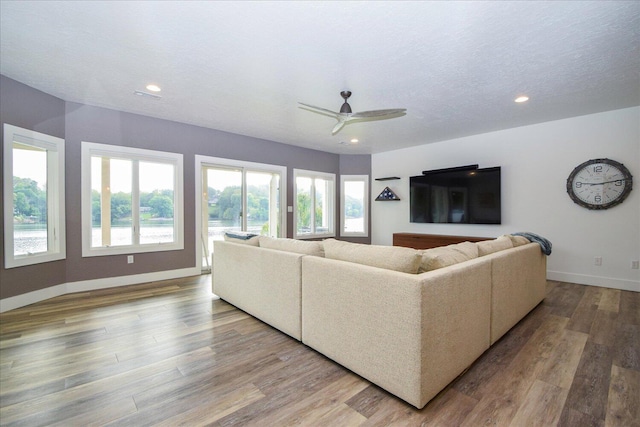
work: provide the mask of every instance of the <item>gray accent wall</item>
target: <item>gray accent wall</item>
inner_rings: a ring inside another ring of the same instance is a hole
[[[4,269],[4,253],[0,266],[1,298],[6,298],[64,283],[195,267],[195,155],[200,155],[287,166],[287,201],[293,201],[293,168],[335,173],[339,184],[339,174],[371,174],[371,159],[369,155],[341,155],[292,146],[276,142],[108,109],[64,101],[24,85],[1,75],[1,121],[14,125],[64,138],[66,151],[66,202],[67,256],[66,260],[25,267]],[[81,141],[164,151],[184,154],[184,199],[185,237],[183,250],[135,254],[135,263],[127,264],[125,255],[82,258],[81,229]],[[287,213],[287,236],[293,235],[293,213]],[[339,218],[339,206],[336,206],[336,218]]]
[[[59,99],[0,75],[0,121],[2,125],[0,136],[4,145],[4,123],[6,123],[61,138],[65,139],[65,102]],[[9,269],[5,269],[4,262],[4,239],[0,244],[0,298],[6,298],[66,282],[66,262],[63,260]],[[4,238],[4,184],[3,180],[4,174],[3,161],[0,161],[0,167],[2,171],[0,175],[0,192],[2,196],[0,200],[0,235]],[[0,159],[3,159],[3,150],[0,150]]]

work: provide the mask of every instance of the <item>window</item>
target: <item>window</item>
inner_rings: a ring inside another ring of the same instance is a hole
[[[341,180],[341,236],[349,236],[368,237],[368,202],[369,198],[368,193],[368,185],[369,177],[366,175],[342,175]]]
[[[83,256],[95,256],[183,249],[183,163],[181,154],[163,152],[82,142],[82,222]]]
[[[295,238],[306,238],[329,237],[335,236],[334,218],[335,214],[335,174],[299,170],[295,169],[294,174],[294,191],[296,198],[296,203],[294,208]]]
[[[4,129],[4,227],[5,269],[62,259],[66,258],[65,235],[65,221],[64,140],[59,138],[5,124]]]
[[[196,230],[201,233],[196,245],[196,252],[201,254],[201,266],[203,271],[210,271],[210,258],[215,240],[222,240],[226,232],[244,232],[275,237],[286,237],[286,167],[281,166],[196,155],[196,194],[202,196],[196,198],[196,210],[201,213],[196,217]]]

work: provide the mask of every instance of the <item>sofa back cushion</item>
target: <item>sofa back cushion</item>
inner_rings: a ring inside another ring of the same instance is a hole
[[[476,244],[478,247],[478,255],[482,256],[507,249],[513,248],[513,244],[511,240],[508,236],[504,235],[495,239],[478,242]]]
[[[308,241],[285,238],[274,238],[266,236],[260,236],[259,241],[259,246],[265,248],[302,254],[324,257],[324,248],[322,242],[318,241]]]
[[[478,257],[478,247],[475,243],[467,242],[463,242],[461,243],[424,250],[422,255],[422,259],[419,272],[425,272],[445,267],[470,260]]]
[[[384,246],[360,244],[332,239],[323,240],[325,256],[327,258],[345,261],[413,274],[417,274],[422,258],[421,252],[414,249],[395,246]]]
[[[504,235],[507,236],[511,241],[513,245],[513,247],[516,247],[524,245],[530,243],[530,242],[526,237],[519,235],[515,235],[508,234]]]

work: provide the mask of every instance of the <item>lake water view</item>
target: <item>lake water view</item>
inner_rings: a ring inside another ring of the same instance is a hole
[[[46,251],[47,245],[46,225],[24,224],[15,224],[14,229],[14,250],[17,255],[24,255],[30,253],[37,253]],[[141,244],[160,242],[173,241],[173,230],[172,223],[142,223],[141,228]],[[239,231],[241,227],[236,221],[228,220],[209,221],[208,234],[208,247],[211,251],[213,244],[213,240],[222,240],[225,232],[230,231]],[[111,231],[111,246],[129,245],[132,241],[130,225],[113,225]],[[248,232],[260,234],[264,221],[248,224]],[[92,233],[92,242],[101,242],[101,229],[93,226]]]
[[[37,253],[46,251],[47,245],[46,229],[44,225],[26,224],[14,224],[14,250],[17,255],[24,255],[30,253]],[[158,242],[168,242],[173,240],[173,229],[171,221],[164,223],[143,223],[141,229],[141,243],[146,244]],[[241,226],[237,221],[229,220],[213,220],[208,222],[208,239],[207,243],[208,251],[212,250],[214,240],[223,240],[224,233],[228,231],[241,231]],[[111,246],[129,245],[132,241],[130,225],[113,225],[111,232]],[[361,231],[364,227],[364,222],[362,218],[348,219],[347,231]],[[261,233],[265,221],[250,221],[248,225],[248,232],[257,234]],[[95,226],[92,230],[92,243],[101,242],[101,229]]]

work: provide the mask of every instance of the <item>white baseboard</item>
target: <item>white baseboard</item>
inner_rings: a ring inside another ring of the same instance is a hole
[[[550,280],[596,286],[631,291],[640,292],[640,281],[628,280],[604,277],[552,271],[547,271],[547,278]]]
[[[0,313],[22,307],[58,296],[78,292],[85,292],[95,290],[150,282],[199,275],[202,273],[198,267],[182,269],[114,277],[81,281],[59,284],[43,289],[12,297],[6,298],[0,300]]]

